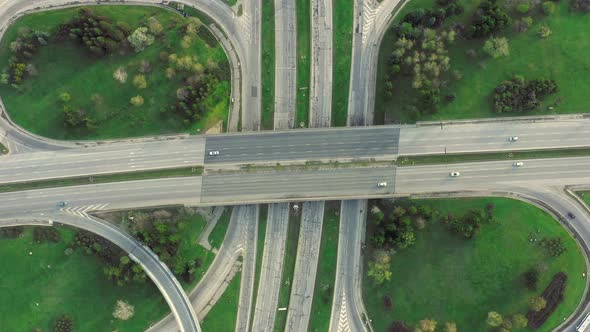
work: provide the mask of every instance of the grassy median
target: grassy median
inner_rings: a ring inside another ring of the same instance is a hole
[[[336,274],[338,246],[338,239],[340,218],[339,214],[340,208],[340,202],[326,202],[319,258],[309,326],[309,332],[317,332],[326,331],[329,329],[333,296]]]
[[[296,0],[297,34],[297,105],[296,114],[297,122],[294,126],[298,127],[301,122],[307,127],[309,119],[309,96],[311,52],[310,45],[311,39],[310,23],[311,25],[310,0]]]
[[[201,176],[204,167],[198,166],[193,167],[188,167],[153,170],[104,174],[100,174],[76,177],[57,179],[40,180],[36,181],[11,183],[5,184],[0,184],[0,192],[9,192],[38,189],[73,186],[105,183],[131,181],[163,178]]]
[[[274,127],[274,103],[275,59],[275,36],[274,31],[275,27],[274,8],[274,1],[266,0],[262,2],[261,27],[262,31],[261,50],[261,87],[259,93],[261,100],[261,128],[264,130],[272,130]]]
[[[350,78],[352,51],[353,23],[354,3],[349,0],[333,0],[333,7],[333,80],[332,103],[332,126],[346,126],[348,114],[348,105]]]
[[[301,216],[293,213],[290,208],[290,213],[289,220],[287,238],[281,283],[280,287],[278,303],[278,308],[288,308],[289,304],[296,260],[299,235],[301,220]],[[275,320],[275,330],[280,331],[285,330],[288,310],[278,311]]]
[[[399,166],[408,166],[432,164],[448,164],[486,161],[509,160],[537,159],[548,158],[556,158],[577,157],[590,156],[590,148],[572,149],[538,150],[522,151],[500,152],[461,154],[444,154],[417,156],[399,156],[396,163]]]
[[[237,316],[241,278],[241,271],[239,271],[230,282],[228,286],[217,302],[209,312],[205,318],[200,321],[200,325],[203,331],[225,331],[229,332],[235,330]]]

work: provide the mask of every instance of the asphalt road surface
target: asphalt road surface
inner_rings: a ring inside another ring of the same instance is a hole
[[[392,156],[398,153],[398,145],[399,129],[395,127],[377,127],[370,129],[360,128],[308,130],[298,130],[279,132],[265,132],[261,134],[244,134],[211,136],[207,137],[205,164],[222,163],[275,162],[282,161],[324,159],[372,157],[388,155]],[[208,151],[220,151],[218,156],[209,156]]]
[[[83,148],[67,149],[56,151],[38,152],[18,154],[3,158],[0,175],[0,183],[26,181],[65,177],[145,170],[164,168],[185,167],[203,164],[205,141],[203,137],[190,137],[192,138],[130,143],[124,143],[112,145]]]
[[[339,231],[337,265],[332,308],[331,314],[329,331],[340,332],[365,331],[365,327],[361,318],[361,313],[365,311],[362,302],[361,286],[362,272],[361,243],[364,241],[366,218],[367,200],[352,200],[350,201],[342,201],[340,227]]]
[[[331,124],[331,113],[333,74],[332,70],[333,52],[333,45],[332,36],[333,28],[332,1],[315,0],[311,0],[311,61],[310,90],[309,127],[329,127]]]
[[[296,29],[296,11],[295,0],[274,0],[275,56],[275,62],[274,117],[274,128],[292,128],[295,126],[296,114],[296,108],[297,80],[296,73],[297,59],[296,40],[297,36]]]
[[[355,197],[378,197],[393,194],[396,169],[392,167],[384,167],[382,168],[349,168],[322,170],[313,170],[297,172],[282,171],[278,172],[243,174],[231,174],[211,175],[203,177],[201,197],[204,204],[216,205],[225,204],[234,204],[234,202],[255,203],[302,200],[310,200]],[[389,185],[385,187],[378,187],[376,183],[386,181]]]
[[[322,229],[325,203],[322,201],[318,202],[305,202],[303,205],[302,215],[294,274],[292,284],[285,331],[291,332],[304,331],[308,331],[308,326],[311,313],[319,256],[322,233]]]
[[[281,282],[281,276],[283,271],[289,216],[289,203],[278,203],[269,205],[265,236],[264,241],[264,248],[259,279],[256,306],[252,326],[252,331],[273,331],[274,329]]]
[[[244,228],[241,235],[243,238],[243,250],[242,255],[243,261],[241,278],[240,293],[238,301],[238,307],[235,332],[247,331],[250,325],[251,313],[253,309],[254,287],[256,268],[257,241],[259,218],[259,205],[242,205],[234,208],[231,218],[239,218],[240,222],[244,224]]]

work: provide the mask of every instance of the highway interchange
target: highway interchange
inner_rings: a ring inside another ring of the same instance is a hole
[[[585,248],[590,239],[590,222],[585,206],[564,191],[563,187],[590,184],[590,157],[569,158],[525,160],[522,168],[515,168],[510,161],[402,167],[386,166],[327,169],[272,170],[229,174],[213,172],[201,176],[45,189],[0,194],[0,206],[4,212],[2,226],[34,222],[44,224],[52,220],[89,230],[109,239],[130,253],[145,269],[169,303],[176,320],[167,319],[154,326],[155,330],[170,331],[177,324],[180,331],[200,331],[196,318],[206,312],[214,293],[218,292],[236,267],[237,257],[243,256],[241,296],[237,331],[247,330],[254,311],[254,323],[269,326],[274,318],[267,316],[276,302],[273,295],[267,298],[259,292],[256,308],[252,307],[253,290],[266,284],[254,285],[252,268],[255,264],[258,206],[242,205],[234,209],[225,241],[211,268],[196,289],[188,296],[180,289],[172,273],[146,248],[120,230],[87,214],[98,209],[118,209],[160,205],[184,204],[189,206],[300,201],[319,201],[305,204],[302,228],[316,229],[323,210],[323,200],[346,199],[342,204],[336,282],[330,326],[330,331],[371,329],[365,323],[360,284],[362,269],[360,246],[363,240],[367,198],[437,194],[460,195],[509,195],[534,203],[566,221],[566,213],[572,211],[579,217],[568,222]],[[229,168],[252,164],[262,165],[311,161],[348,161],[360,159],[393,159],[400,155],[565,148],[588,146],[590,120],[581,115],[514,119],[502,121],[451,122],[344,129],[286,130],[294,127],[291,109],[294,85],[287,83],[295,69],[288,65],[288,70],[277,70],[277,77],[285,76],[287,81],[278,83],[277,105],[286,105],[286,115],[275,116],[275,132],[202,136],[177,136],[106,142],[58,142],[34,136],[15,125],[3,114],[0,124],[0,135],[12,153],[3,157],[0,183],[188,166]],[[236,53],[242,89],[234,107],[241,107],[242,131],[252,131],[260,129],[260,1],[243,0],[244,14],[239,16],[223,2],[214,0],[186,0],[181,2],[207,13],[223,32]],[[358,28],[354,35],[348,125],[372,124],[372,103],[378,46],[399,2],[387,0],[380,3],[358,0],[355,4],[355,24]],[[330,103],[322,89],[331,86],[331,31],[331,5],[312,0],[312,77],[309,127],[327,127],[330,122]],[[312,250],[305,254],[311,259],[298,261],[299,270],[312,272],[307,279],[299,278],[292,294],[294,309],[289,309],[287,330],[297,330],[308,323],[298,318],[308,316],[311,304],[297,293],[314,292],[305,281],[315,278],[314,258],[318,255]],[[280,269],[280,251],[286,231],[280,224],[289,208],[289,204],[274,204],[268,221],[277,220],[277,229],[268,228],[263,259],[270,271]],[[16,16],[37,8],[66,6],[93,1],[5,1],[0,6],[0,34]],[[289,12],[278,17],[276,36],[280,33],[293,34]],[[56,202],[68,200],[72,209],[59,209]],[[563,330],[572,331],[577,319],[569,319]],[[129,0],[133,4],[155,4],[159,2]],[[269,249],[280,248],[277,256],[267,252],[267,240]],[[284,52],[294,51],[286,38]],[[457,179],[448,176],[453,170],[462,173]],[[275,1],[285,8],[291,8],[288,1]],[[378,188],[376,182],[387,181],[388,187]],[[209,156],[208,151],[221,151],[219,156]],[[519,142],[508,141],[510,136],[519,136]],[[308,231],[306,237],[318,236],[317,232]],[[257,312],[266,314],[266,321]]]

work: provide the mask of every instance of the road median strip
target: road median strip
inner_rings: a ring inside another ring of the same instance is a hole
[[[399,156],[395,164],[400,167],[409,166],[439,164],[449,164],[470,162],[512,160],[554,158],[577,157],[590,156],[590,148],[571,148],[567,149],[536,150],[520,151],[494,152],[470,153],[442,154],[415,156]]]
[[[83,185],[141,180],[176,177],[180,177],[201,176],[204,169],[200,166],[191,166],[193,167],[172,168],[152,170],[127,172],[91,175],[65,178],[40,180],[12,183],[0,184],[0,193],[5,192],[9,192],[60,187]]]

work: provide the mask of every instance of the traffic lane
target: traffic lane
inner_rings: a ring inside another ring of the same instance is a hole
[[[523,167],[515,167],[512,160],[488,162],[402,167],[398,168],[396,176],[396,193],[437,192],[460,190],[483,190],[501,187],[507,183],[533,183],[548,185],[570,185],[584,183],[590,183],[590,157],[580,157],[576,158],[517,160],[523,162]],[[455,177],[449,176],[451,172],[459,172],[461,176]]]
[[[278,201],[298,199],[311,199],[353,197],[383,196],[394,193],[395,167],[383,167],[381,168],[358,168],[296,171],[286,171],[251,173],[208,175],[203,177],[201,199],[202,203],[211,204],[223,204]],[[377,183],[385,181],[389,184],[385,187],[378,187]]]
[[[590,138],[590,121],[586,120],[576,121],[536,122],[511,122],[493,123],[459,124],[436,126],[402,127],[400,134],[400,154],[405,155],[435,153],[444,153],[445,149],[449,153],[469,152],[501,150],[535,149],[548,148],[588,146],[588,142]],[[512,136],[517,136],[519,141],[509,141]]]
[[[339,130],[311,130],[274,133],[266,133],[255,135],[241,135],[211,136],[207,138],[205,163],[242,162],[266,160],[271,161],[278,160],[309,159],[321,157],[325,158],[343,156],[351,157],[370,156],[378,156],[386,154],[396,155],[399,136],[399,128],[386,127],[360,130],[343,129]],[[211,151],[219,151],[219,155],[213,156],[207,154]]]
[[[40,152],[6,157],[0,165],[0,182],[12,182],[38,180],[49,178],[81,176],[96,174],[178,167],[185,166],[202,165],[204,146],[200,149],[194,144],[174,146],[170,144],[164,145],[160,144],[156,146],[140,147],[110,151],[98,151],[94,149],[73,149],[60,152]]]
[[[181,204],[198,204],[200,200],[201,184],[201,177],[196,177],[173,178],[109,183],[101,184],[42,189],[4,193],[0,193],[0,208],[4,214],[18,214],[51,211],[59,211],[61,201],[67,201],[67,206],[83,206],[99,204],[108,204],[109,209],[116,209],[143,206]]]

